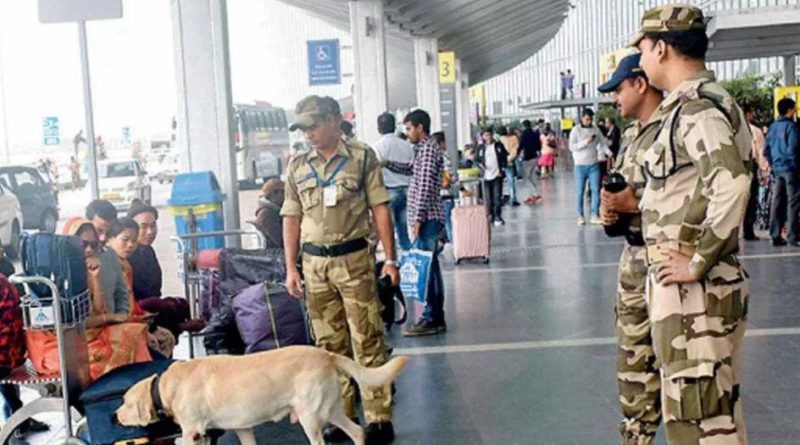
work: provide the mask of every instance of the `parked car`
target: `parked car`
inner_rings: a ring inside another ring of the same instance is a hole
[[[151,154],[147,162],[147,169],[151,180],[157,180],[161,185],[165,182],[173,182],[179,171],[179,153],[168,153],[166,154]]]
[[[11,259],[17,259],[19,255],[22,230],[24,219],[20,204],[16,196],[4,185],[0,178],[0,244],[5,250],[7,256]]]
[[[112,160],[100,162],[98,168],[100,198],[110,201],[118,210],[123,211],[129,209],[134,199],[139,199],[147,203],[151,203],[152,191],[147,173],[137,159],[128,159],[124,160]]]
[[[54,233],[59,217],[57,197],[51,183],[43,179],[38,169],[26,166],[5,166],[0,168],[0,182],[13,193],[21,204],[25,223],[22,228],[28,230],[37,230]]]

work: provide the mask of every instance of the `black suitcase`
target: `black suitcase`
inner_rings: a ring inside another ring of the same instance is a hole
[[[175,436],[180,434],[180,428],[171,421],[161,421],[146,427],[126,427],[114,422],[113,415],[122,404],[124,395],[134,384],[155,374],[161,375],[173,362],[172,360],[160,360],[150,362],[127,365],[116,369],[104,375],[83,391],[80,397],[80,401],[84,409],[87,419],[91,445],[137,444],[148,443],[153,440]]]

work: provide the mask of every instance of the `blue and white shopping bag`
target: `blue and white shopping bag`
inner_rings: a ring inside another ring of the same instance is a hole
[[[432,252],[414,248],[403,254],[401,258],[400,275],[400,287],[402,292],[405,297],[411,297],[424,304],[426,300],[428,284],[433,256]]]

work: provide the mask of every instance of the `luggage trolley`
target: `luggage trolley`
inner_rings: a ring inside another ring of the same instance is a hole
[[[19,274],[9,277],[10,283],[24,286],[25,294],[21,299],[21,304],[25,329],[29,331],[44,331],[55,332],[61,375],[54,377],[39,377],[31,366],[24,366],[16,369],[0,383],[30,387],[38,390],[43,397],[25,405],[8,419],[0,432],[0,445],[5,445],[9,440],[13,432],[24,422],[37,414],[62,411],[66,430],[66,437],[63,443],[71,445],[86,445],[73,429],[73,418],[80,419],[81,415],[73,408],[81,391],[89,384],[90,380],[84,320],[90,313],[90,298],[87,291],[75,297],[62,298],[56,285],[49,279],[37,276],[25,276]],[[31,285],[43,285],[50,289],[51,297],[37,297],[31,290]]]
[[[189,305],[190,315],[192,319],[198,318],[200,314],[201,277],[197,262],[199,252],[198,243],[199,239],[216,238],[234,238],[240,243],[245,236],[254,236],[257,240],[257,249],[266,249],[266,238],[255,226],[252,230],[219,231],[190,233],[173,236],[170,239],[176,243],[178,251],[179,270],[178,274],[183,283],[185,297]],[[189,339],[189,350],[190,358],[195,358],[194,339],[204,334],[188,333]]]

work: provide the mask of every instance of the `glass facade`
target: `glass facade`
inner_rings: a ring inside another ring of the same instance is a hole
[[[557,35],[539,52],[511,70],[486,82],[488,116],[511,115],[522,112],[521,105],[560,99],[559,73],[570,68],[575,77],[574,91],[576,98],[585,92],[586,97],[594,97],[600,76],[600,55],[622,48],[627,40],[638,28],[641,16],[647,9],[674,1],[666,0],[574,0],[568,16]],[[782,60],[778,57],[714,62],[709,64],[720,79],[728,79],[745,75],[774,73],[782,71]],[[689,2],[697,5],[707,12],[781,6],[800,6],[800,0],[702,0]]]

